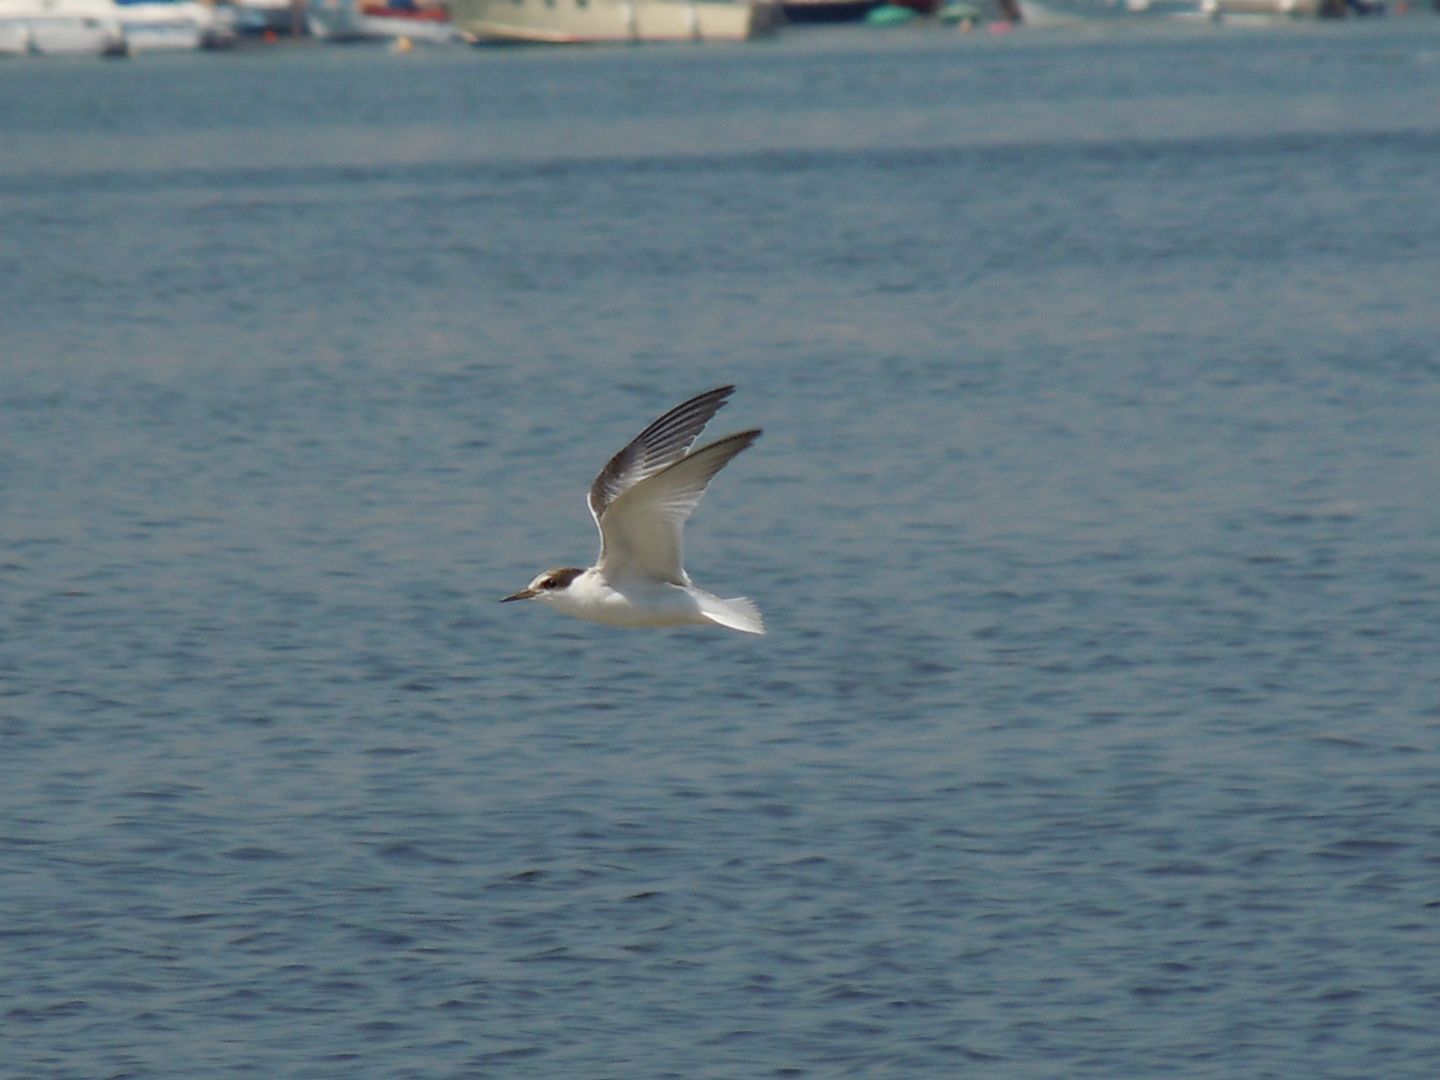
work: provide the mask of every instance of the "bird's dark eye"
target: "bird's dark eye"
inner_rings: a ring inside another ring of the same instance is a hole
[[[552,589],[556,587],[557,581],[553,578],[548,578],[541,582],[541,589]]]

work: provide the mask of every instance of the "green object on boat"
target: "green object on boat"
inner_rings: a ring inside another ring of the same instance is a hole
[[[866,16],[866,24],[876,26],[885,26],[900,25],[912,21],[917,17],[917,13],[914,9],[894,4],[882,4],[869,12]]]
[[[967,20],[977,23],[983,18],[983,11],[977,6],[964,0],[951,0],[942,5],[938,13],[938,18],[944,23],[956,23]]]

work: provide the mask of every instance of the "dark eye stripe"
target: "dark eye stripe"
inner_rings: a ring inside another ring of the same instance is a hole
[[[540,590],[563,589],[568,587],[583,571],[578,568],[557,568],[541,576],[537,576],[536,588]]]

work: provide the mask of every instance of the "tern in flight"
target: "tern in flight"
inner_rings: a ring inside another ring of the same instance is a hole
[[[684,524],[699,504],[710,480],[732,459],[762,435],[759,429],[738,432],[690,452],[692,445],[735,388],[726,385],[690,399],[659,417],[610,460],[591,485],[587,503],[600,532],[601,546],[597,563],[590,568],[565,567],[548,570],[536,576],[526,588],[503,598],[502,602],[535,599],[568,615],[621,627],[667,627],[713,624],[750,634],[766,633],[758,607],[746,597],[720,598],[695,586],[683,567],[682,538]]]

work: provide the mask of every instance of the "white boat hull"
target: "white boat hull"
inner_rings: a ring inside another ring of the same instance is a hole
[[[1164,18],[1175,18],[1193,20],[1203,15],[1202,0],[1018,0],[1022,21],[1032,27],[1074,25],[1103,20],[1130,20]]]
[[[0,55],[120,55],[126,51],[125,35],[114,4],[108,0],[0,0]]]
[[[118,9],[128,45],[132,52],[191,50],[220,46],[234,42],[234,30],[213,7],[191,0],[141,0],[141,2],[119,4]]]
[[[722,41],[743,41],[764,32],[773,25],[774,4],[766,3],[672,0],[457,0],[450,6],[457,28],[472,40],[562,43]]]

